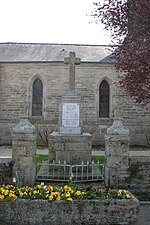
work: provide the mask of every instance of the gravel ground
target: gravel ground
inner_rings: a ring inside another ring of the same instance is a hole
[[[129,152],[129,156],[142,156],[149,157],[150,155],[150,150],[148,147],[146,151],[146,149],[142,151],[138,150],[134,151],[136,150],[130,150]],[[12,155],[12,148],[8,146],[0,146],[0,157],[11,157]],[[95,155],[98,156],[98,155],[103,156],[105,155],[105,151],[101,151],[98,149],[93,148],[92,151],[92,155],[95,156]],[[37,149],[37,153],[40,154],[48,154],[48,149],[46,148],[44,149]]]

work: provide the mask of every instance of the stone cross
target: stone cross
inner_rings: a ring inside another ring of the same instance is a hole
[[[75,89],[75,65],[79,65],[80,63],[80,58],[76,58],[75,56],[75,52],[70,52],[69,55],[69,57],[65,57],[64,59],[64,63],[67,64],[69,64],[69,91],[73,91],[74,93]]]

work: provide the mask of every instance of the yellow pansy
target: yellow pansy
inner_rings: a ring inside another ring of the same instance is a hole
[[[108,195],[106,195],[105,194],[104,199],[108,199]]]
[[[51,186],[50,186],[46,189],[50,192],[54,191],[53,190],[53,187]]]
[[[5,189],[2,188],[1,191],[2,195],[3,194],[5,193]]]
[[[131,197],[131,195],[129,194],[130,193],[126,194],[126,196],[129,200]]]
[[[4,199],[5,196],[4,195],[0,195],[0,199]]]
[[[43,187],[41,185],[37,185],[38,189],[41,189]]]
[[[23,194],[20,190],[19,194],[21,198],[23,195]]]
[[[57,196],[56,200],[60,200],[61,199],[60,195],[58,196]]]
[[[72,188],[67,185],[65,185],[64,188],[65,191],[70,192],[72,191]]]
[[[9,190],[5,190],[4,194],[6,197],[9,193]]]
[[[15,200],[18,198],[15,194],[13,197],[14,201]]]
[[[76,191],[75,195],[76,194],[77,195],[81,195],[81,191],[80,190]]]
[[[13,198],[14,194],[13,193],[9,193],[9,197],[12,198]]]
[[[67,193],[65,194],[66,198],[70,197],[70,193]]]
[[[50,202],[52,199],[53,201],[53,196],[51,194],[49,197]]]
[[[100,188],[96,188],[96,192],[101,192],[102,190]]]

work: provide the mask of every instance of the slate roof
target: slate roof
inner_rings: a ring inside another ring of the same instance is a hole
[[[68,57],[70,51],[74,51],[76,53],[76,57],[77,57],[81,58],[81,62],[86,62],[105,63],[114,63],[114,61],[110,56],[111,53],[108,46],[102,45],[90,45],[68,44],[60,44],[30,43],[0,43],[0,63],[9,63],[22,62],[26,63],[39,62],[62,62],[64,61],[64,57]]]

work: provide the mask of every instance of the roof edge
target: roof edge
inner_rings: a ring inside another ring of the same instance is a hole
[[[105,45],[91,44],[75,44],[71,43],[73,44],[59,43],[34,43],[30,42],[32,43],[28,42],[30,43],[20,42],[0,42],[0,45],[4,44],[8,44],[9,46],[9,44],[16,45],[57,45],[55,46],[60,45],[67,46],[71,45],[76,46],[93,46],[97,47],[95,46],[108,47],[115,47],[118,45],[109,45],[111,44]]]
[[[53,64],[51,63],[57,64],[64,63],[64,61],[0,61],[0,64]],[[116,63],[114,62],[106,62],[96,61],[98,62],[94,61],[81,61],[80,65],[81,64],[112,64],[112,65]]]

